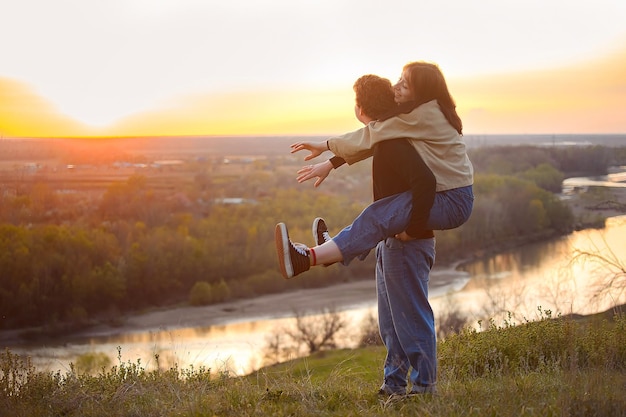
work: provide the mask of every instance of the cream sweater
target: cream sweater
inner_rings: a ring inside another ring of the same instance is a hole
[[[335,155],[344,158],[348,164],[352,164],[372,156],[374,144],[385,140],[405,138],[411,142],[433,173],[437,181],[436,192],[443,191],[466,186],[473,185],[473,167],[467,155],[465,145],[460,134],[450,125],[439,107],[438,102],[434,100],[419,106],[409,113],[399,115],[383,121],[371,122],[362,129],[328,139],[328,146]]]

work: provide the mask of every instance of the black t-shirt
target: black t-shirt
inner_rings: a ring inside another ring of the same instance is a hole
[[[431,230],[427,230],[426,226],[435,197],[436,180],[432,172],[424,162],[412,144],[407,139],[394,139],[380,142],[375,145],[372,166],[373,190],[374,200],[378,200],[389,196],[407,191],[412,191],[412,209],[410,221],[406,231],[413,238],[427,238],[435,236]]]

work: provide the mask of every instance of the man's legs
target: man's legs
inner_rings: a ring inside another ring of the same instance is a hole
[[[397,394],[404,395],[406,392],[408,371],[410,366],[409,361],[404,352],[396,334],[392,317],[390,301],[385,282],[385,274],[382,256],[383,254],[385,241],[379,243],[376,249],[376,255],[377,259],[376,268],[376,281],[378,308],[378,320],[380,336],[387,350],[387,354],[384,363],[383,372],[384,380],[380,390],[387,394]]]
[[[393,363],[393,358],[406,356],[411,368],[410,378],[412,385],[412,392],[434,392],[437,374],[436,341],[434,315],[428,300],[428,290],[429,274],[435,260],[435,239],[420,239],[407,242],[402,242],[391,237],[379,245],[381,265],[391,321],[396,337],[387,336],[394,351],[388,353]],[[396,353],[397,345],[400,346],[401,351]],[[389,325],[389,320],[385,319],[385,325]],[[385,383],[388,375],[385,374]]]

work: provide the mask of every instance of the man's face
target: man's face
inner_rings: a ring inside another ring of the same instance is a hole
[[[362,111],[359,105],[355,104],[354,110],[356,118],[361,122],[364,124],[368,124],[372,119],[366,116]]]

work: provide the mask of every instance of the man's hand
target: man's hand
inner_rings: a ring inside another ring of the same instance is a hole
[[[322,183],[332,170],[334,165],[328,160],[317,164],[305,166],[296,172],[298,173],[297,181],[301,183],[313,178],[318,178],[313,187],[318,187]]]
[[[404,231],[400,233],[395,235],[394,237],[399,240],[405,242],[408,241],[414,240],[417,239],[407,234],[406,231]]]
[[[327,150],[327,145],[325,141],[321,142],[301,142],[295,143],[291,145],[291,153],[297,152],[301,150],[307,150],[311,153],[305,157],[304,160],[307,161],[316,157],[320,155]]]

